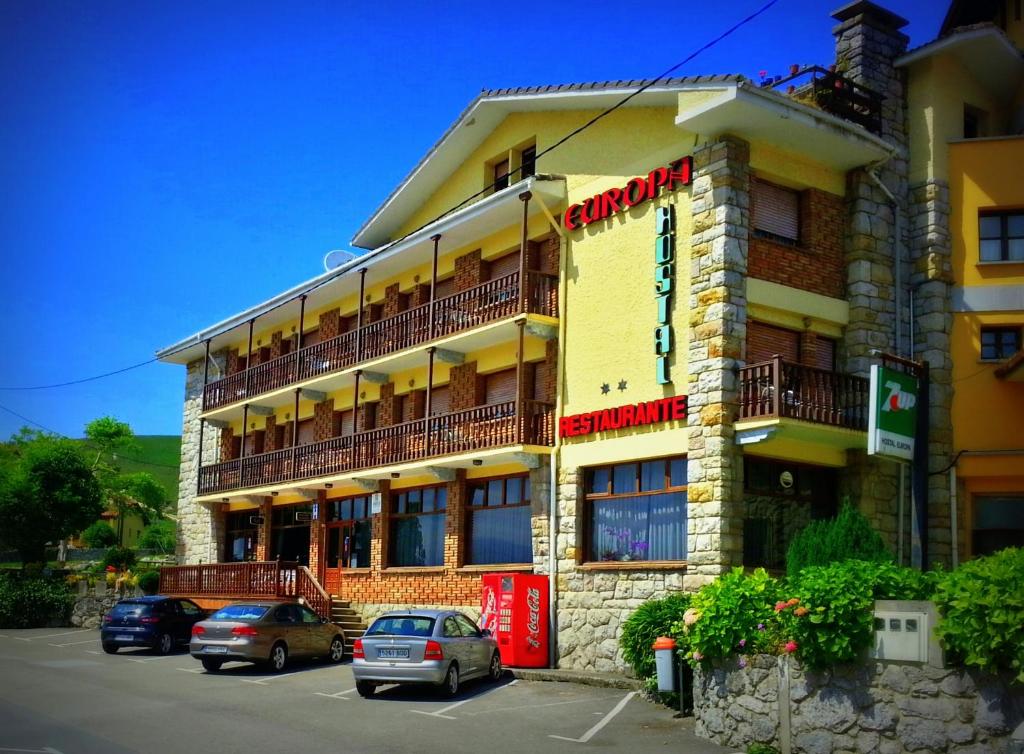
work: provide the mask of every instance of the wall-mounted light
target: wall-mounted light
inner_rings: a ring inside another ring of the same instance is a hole
[[[414,276],[414,281],[415,283],[419,283],[420,281],[420,274],[419,276],[418,274]]]
[[[392,472],[390,475],[392,479],[396,479],[400,478],[400,473],[398,472]]]
[[[414,387],[415,383],[415,379],[411,379],[408,381],[408,385],[410,388]]]
[[[229,498],[225,497],[226,498],[222,498],[222,502],[224,503],[228,503],[229,502]]]
[[[257,339],[257,346],[261,346],[262,342],[262,340],[261,339]]]
[[[294,325],[292,325],[291,328],[291,332],[294,333],[296,332],[297,327]]]
[[[366,393],[367,392],[363,391],[360,394],[360,398],[363,399],[367,398],[366,397]]]
[[[371,300],[371,294],[366,294],[366,295],[365,299],[368,304]]]
[[[325,483],[325,489],[331,489],[333,488],[333,484],[331,483]]]
[[[289,421],[290,419],[290,413],[286,413],[284,416],[285,421]]]
[[[475,466],[480,466],[484,463],[482,459],[473,459],[471,463]]]
[[[257,423],[253,422],[250,425],[251,430],[256,428],[256,424]]]
[[[271,494],[272,497],[277,497],[279,494],[279,492],[277,491],[272,491]]]

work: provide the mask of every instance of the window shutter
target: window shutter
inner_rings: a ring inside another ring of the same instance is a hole
[[[499,258],[490,263],[490,280],[496,280],[516,272],[519,270],[519,252],[517,251]]]
[[[763,232],[794,241],[799,241],[799,193],[784,187],[761,181],[752,181],[752,223],[754,230]]]
[[[783,360],[795,363],[799,361],[799,333],[755,321],[749,321],[747,327],[747,364],[755,364],[771,360],[775,354],[779,354]]]
[[[450,404],[450,391],[448,386],[447,386],[432,389],[431,400],[431,414],[435,416],[449,413],[451,411]]]
[[[516,396],[516,370],[512,369],[486,375],[485,404],[492,405],[505,402],[514,401]]]

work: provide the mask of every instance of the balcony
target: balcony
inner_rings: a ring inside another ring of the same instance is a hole
[[[518,410],[514,401],[476,407],[468,410],[441,415],[286,449],[231,460],[200,468],[199,495],[246,489],[343,474],[349,472],[411,462],[434,457],[520,445],[551,446],[554,441],[553,405],[531,400],[523,400]]]
[[[365,361],[378,358],[526,312],[557,318],[558,308],[558,275],[534,271],[526,272],[526,290],[521,292],[519,271],[437,300],[433,304],[433,322],[429,303],[342,334],[335,338],[300,349],[293,353],[247,369],[206,385],[203,394],[203,412],[209,411],[317,377],[338,372]]]
[[[867,408],[869,392],[869,381],[863,378],[787,362],[777,357],[769,361],[744,367],[740,371],[740,420],[779,418],[787,418],[861,431],[867,431]]]
[[[787,94],[797,100],[859,125],[876,135],[881,132],[881,112],[883,97],[869,88],[859,84],[833,70],[827,70],[818,66],[807,66],[783,78],[774,78],[765,82],[762,86],[775,89],[787,84]],[[793,83],[806,77],[806,82],[801,84]]]

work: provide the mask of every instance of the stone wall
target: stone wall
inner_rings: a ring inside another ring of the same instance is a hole
[[[223,539],[222,518],[207,504],[196,502],[199,459],[199,439],[204,373],[203,358],[187,365],[179,481],[178,518],[176,554],[180,562],[188,564],[218,562],[218,550]],[[221,431],[207,425],[203,433],[203,465],[217,463]],[[223,371],[226,361],[225,353],[211,355],[211,380],[215,366]]]
[[[108,588],[105,582],[90,586],[83,581],[78,583],[78,591],[73,604],[69,621],[71,626],[92,629],[96,629],[101,627],[103,615],[113,607],[119,601],[126,598],[139,596],[143,593],[138,588],[134,587],[119,591]]]
[[[711,668],[698,668],[694,674],[694,710],[697,734],[732,749],[743,749],[755,741],[798,754],[829,754],[843,752],[867,754],[902,754],[906,752],[929,752],[937,754],[1002,754],[1008,750],[1011,733],[1024,719],[1024,686],[1011,684],[1007,678],[967,670],[878,662],[838,667],[833,671],[816,673],[805,670],[789,657],[753,656],[741,668],[735,659]]]

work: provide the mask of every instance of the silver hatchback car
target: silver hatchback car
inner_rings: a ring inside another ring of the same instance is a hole
[[[488,675],[494,682],[500,679],[503,671],[497,643],[488,632],[481,631],[471,619],[459,612],[439,610],[390,611],[377,619],[354,645],[352,669],[358,693],[365,698],[371,696],[379,684],[431,684],[439,687],[448,697],[457,694],[461,681]]]

